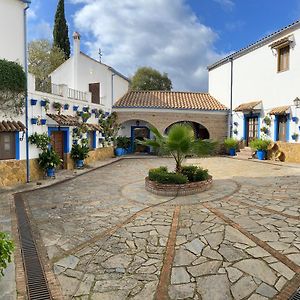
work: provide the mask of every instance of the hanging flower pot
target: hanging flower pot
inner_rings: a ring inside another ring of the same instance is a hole
[[[46,106],[47,101],[45,100],[41,100],[41,106],[44,107]]]
[[[292,117],[292,121],[296,123],[298,123],[298,117]]]
[[[37,100],[35,99],[31,99],[31,105],[34,106],[37,104]]]
[[[36,118],[31,118],[31,124],[37,124],[38,119]]]
[[[73,107],[73,111],[78,111],[79,106],[78,105],[74,105]]]
[[[292,136],[292,138],[295,142],[296,140],[297,142],[299,135],[298,133],[294,133]]]
[[[41,125],[46,125],[47,120],[45,119],[41,119]]]
[[[68,110],[69,108],[69,104],[64,104],[64,110]]]

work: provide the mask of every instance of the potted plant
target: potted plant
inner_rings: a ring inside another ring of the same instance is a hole
[[[33,125],[37,124],[38,120],[38,118],[31,118],[31,124],[35,124]]]
[[[297,133],[293,133],[292,136],[291,136],[294,141],[297,141],[299,136],[299,134]]]
[[[46,119],[41,119],[40,121],[41,125],[46,125],[47,121]]]
[[[121,156],[127,153],[130,146],[130,142],[131,144],[130,138],[125,136],[120,136],[116,138],[116,144],[115,155],[117,156]]]
[[[238,130],[236,129],[234,129],[233,132],[235,135],[238,135]]]
[[[37,104],[37,100],[35,99],[31,99],[31,105],[34,106]]]
[[[298,123],[298,117],[294,116],[296,117],[292,117],[292,121],[296,123]]]
[[[49,150],[49,148],[39,154],[38,161],[38,162],[40,166],[46,173],[48,177],[54,177],[55,175],[55,171],[56,167],[60,165],[62,162],[62,161],[58,154],[51,148]]]
[[[269,135],[269,128],[265,126],[264,126],[259,130],[266,135]]]
[[[87,111],[88,112],[83,112],[81,113],[81,117],[83,122],[86,123],[91,116],[91,113]]]
[[[256,150],[256,154],[258,159],[261,160],[265,160],[266,156],[266,154],[268,147],[270,143],[270,140],[262,139],[255,139],[250,142],[250,147],[254,150]]]
[[[77,144],[73,144],[71,151],[71,157],[74,161],[76,166],[76,168],[82,168],[84,164],[84,159],[86,159],[89,155],[89,151],[88,140],[86,139],[82,139],[80,145],[77,141]]]
[[[74,112],[78,111],[79,106],[77,105],[73,105],[73,111],[76,111]]]
[[[59,115],[61,113],[62,105],[60,102],[54,102],[53,105],[53,107],[57,112]]]
[[[236,150],[238,147],[239,141],[233,138],[228,138],[224,140],[224,145],[226,149],[229,153],[230,156],[235,156],[236,154]]]
[[[64,110],[68,110],[69,108],[69,104],[67,103],[65,104],[64,105]]]

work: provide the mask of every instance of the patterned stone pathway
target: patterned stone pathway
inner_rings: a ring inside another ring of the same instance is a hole
[[[249,299],[253,300],[276,299],[287,299],[300,285],[300,169],[224,158],[190,159],[185,163],[195,163],[208,168],[215,179],[212,189],[198,195],[171,198],[153,195],[145,191],[143,179],[150,168],[162,165],[172,166],[172,159],[134,159],[120,161],[64,183],[22,195],[26,203],[37,243],[46,269],[54,275],[57,281],[50,286],[60,290],[61,299],[99,299],[103,300],[142,299],[193,299],[204,300]]]

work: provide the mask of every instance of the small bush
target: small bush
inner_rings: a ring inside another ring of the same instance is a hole
[[[236,149],[238,148],[238,144],[239,144],[238,140],[237,140],[233,138],[228,138],[224,140],[224,145],[227,150],[232,149]]]
[[[163,184],[183,184],[188,183],[188,179],[187,176],[184,175],[179,173],[172,172],[168,172],[166,167],[159,167],[161,168],[154,169],[150,169],[149,172],[149,178],[152,182],[153,181]]]
[[[189,182],[195,182],[207,180],[209,177],[208,170],[195,166],[184,166],[182,169],[182,174],[188,177]]]
[[[14,245],[12,241],[6,233],[0,232],[0,277],[3,276],[4,276],[4,271],[7,267],[8,263],[10,263],[13,250],[14,250]]]
[[[255,139],[250,142],[250,147],[255,150],[267,150],[270,143],[270,140],[259,139]]]

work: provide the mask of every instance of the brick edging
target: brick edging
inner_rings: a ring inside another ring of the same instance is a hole
[[[164,196],[182,196],[191,195],[206,191],[207,190],[212,187],[212,177],[211,177],[207,180],[195,182],[192,182],[184,184],[163,184],[150,180],[148,176],[145,179],[145,189],[150,192],[157,195]]]
[[[177,232],[179,224],[179,219],[181,207],[180,206],[176,206],[174,210],[172,222],[167,243],[166,250],[160,275],[159,281],[156,292],[155,297],[156,300],[167,300],[169,299],[168,292],[168,288],[170,283],[171,273],[174,258],[175,254],[175,249]]]

